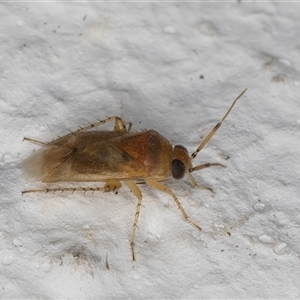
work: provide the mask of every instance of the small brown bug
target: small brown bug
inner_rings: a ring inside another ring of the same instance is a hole
[[[114,116],[82,128],[47,143],[27,138],[23,139],[43,145],[41,149],[34,153],[24,161],[23,167],[26,172],[45,183],[62,182],[105,182],[104,187],[86,188],[81,187],[71,188],[47,188],[39,190],[25,190],[22,194],[34,192],[79,191],[112,191],[117,192],[121,185],[121,181],[131,190],[138,200],[135,213],[130,243],[131,247],[132,259],[135,260],[134,245],[136,231],[142,200],[142,194],[135,181],[143,182],[156,189],[171,195],[186,221],[200,230],[199,226],[189,218],[178,199],[171,189],[161,182],[171,177],[179,180],[187,173],[194,187],[198,185],[190,173],[213,166],[225,166],[219,163],[206,163],[193,167],[192,161],[213,136],[226,118],[239,98],[248,90],[246,88],[234,101],[221,120],[205,138],[196,150],[189,156],[187,149],[179,144],[172,147],[169,141],[154,130],[135,132],[130,132],[130,125],[127,130],[124,122],[120,117]],[[115,121],[114,131],[86,131],[110,121]]]

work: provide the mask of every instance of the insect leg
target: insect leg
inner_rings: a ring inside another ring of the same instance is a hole
[[[89,125],[84,127],[82,127],[75,131],[69,133],[67,136],[72,135],[79,132],[85,131],[90,129],[101,125],[111,121],[115,121],[114,131],[118,131],[126,133],[126,132],[130,132],[129,131],[131,127],[131,123],[128,124],[130,124],[128,130],[126,128],[126,126],[124,122],[120,117],[114,116],[108,118]],[[45,146],[45,145],[49,145],[50,143],[43,142],[33,139],[24,137],[23,140],[29,141],[31,142]],[[62,137],[60,138],[64,138],[66,137]],[[58,137],[58,139],[56,141],[60,139]]]
[[[218,122],[208,135],[205,138],[199,146],[191,155],[191,159],[194,159],[197,155],[204,147],[209,141],[220,127],[225,120],[235,104],[243,95],[247,90],[247,88],[242,91],[242,92],[233,102],[229,109],[228,109],[226,113],[223,117],[220,122]]]
[[[192,225],[201,231],[201,227],[200,227],[193,221],[189,218],[182,206],[180,202],[176,196],[170,188],[152,178],[148,178],[144,180],[148,185],[158,190],[166,193],[172,196],[174,200],[182,214],[185,220]]]
[[[226,166],[220,163],[205,163],[207,164],[202,164],[192,168],[188,170],[188,174],[192,183],[192,184],[194,187],[196,186],[200,188],[209,190],[210,192],[214,193],[212,189],[208,187],[204,186],[201,186],[197,184],[197,183],[191,174],[191,172],[201,170],[209,167],[216,166],[220,166],[226,168]]]
[[[189,172],[191,172],[204,169],[204,168],[208,168],[214,166],[220,166],[226,168],[226,166],[220,163],[204,163],[206,164],[202,164],[194,167],[189,170]]]
[[[72,193],[76,191],[81,191],[85,192],[92,191],[92,192],[97,191],[105,191],[105,187],[92,187],[94,188],[89,187],[85,187],[67,188],[62,188],[58,187],[60,188],[50,188],[31,190],[26,190],[21,192],[22,194],[31,193],[42,192],[47,193],[51,192],[54,193],[59,191],[62,193],[66,191],[71,191]]]
[[[124,181],[124,184],[131,190],[133,194],[137,197],[138,201],[136,208],[136,212],[135,213],[133,226],[130,243],[131,247],[132,256],[132,260],[135,261],[134,244],[137,226],[139,216],[140,212],[140,209],[142,201],[142,195],[140,190],[136,184],[132,181]]]
[[[113,193],[117,194],[119,189],[120,189],[122,185],[121,182],[117,181],[109,181],[111,182],[107,182],[104,187],[104,191],[107,192],[115,192]]]
[[[74,187],[66,188],[60,188],[62,187],[54,188],[50,188],[31,190],[26,190],[21,192],[22,194],[31,193],[42,192],[47,193],[51,192],[54,193],[59,191],[62,193],[66,191],[73,192],[71,193],[78,191],[88,192],[89,191],[95,192],[96,191],[113,192],[117,194],[122,185],[121,184],[119,181],[115,181],[113,182],[107,182],[104,187],[78,187],[72,188]]]
[[[119,117],[115,116],[112,117],[110,117],[104,120],[102,120],[84,127],[81,128],[71,133],[73,133],[80,132],[88,130],[106,123],[111,121],[115,121],[114,131],[128,132],[127,131],[124,121]]]

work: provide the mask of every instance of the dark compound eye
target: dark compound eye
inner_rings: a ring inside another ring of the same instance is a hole
[[[183,178],[186,170],[186,166],[185,165],[181,160],[175,159],[172,162],[172,175],[175,179],[179,179]]]

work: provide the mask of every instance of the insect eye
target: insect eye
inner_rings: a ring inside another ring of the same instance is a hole
[[[174,159],[172,162],[172,175],[175,179],[179,179],[183,178],[184,174],[185,174],[186,168],[185,164],[180,160],[178,159]]]

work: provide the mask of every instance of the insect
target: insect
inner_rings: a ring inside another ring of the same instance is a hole
[[[132,260],[135,260],[134,244],[142,199],[142,195],[137,183],[142,182],[160,191],[172,196],[178,208],[186,221],[201,231],[200,227],[187,215],[179,200],[170,188],[162,182],[170,177],[181,179],[187,173],[193,186],[198,186],[191,173],[213,166],[225,166],[219,163],[207,163],[193,166],[192,161],[217,131],[225,120],[235,104],[247,90],[246,88],[233,102],[223,117],[204,139],[197,149],[190,155],[185,147],[178,145],[172,146],[168,140],[154,130],[131,132],[124,122],[120,117],[114,116],[82,128],[49,142],[43,142],[28,138],[24,139],[44,146],[27,158],[22,165],[25,171],[35,178],[45,183],[64,182],[104,182],[104,186],[98,187],[51,188],[27,190],[21,194],[36,192],[77,191],[92,191],[117,192],[121,187],[121,181],[130,189],[137,199],[137,203],[130,240]],[[114,131],[87,131],[100,125],[114,120]]]

